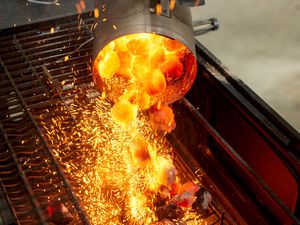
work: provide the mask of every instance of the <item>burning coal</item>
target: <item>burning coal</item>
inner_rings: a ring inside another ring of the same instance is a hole
[[[203,198],[199,197],[201,184],[193,181],[186,183],[181,183],[180,173],[173,164],[173,149],[166,140],[164,132],[155,130],[147,113],[139,112],[135,123],[126,128],[114,121],[111,115],[113,103],[106,99],[98,98],[93,104],[74,103],[70,105],[71,113],[76,116],[78,123],[74,128],[66,122],[66,118],[59,116],[51,125],[47,125],[48,139],[52,141],[52,148],[55,155],[62,165],[66,174],[73,185],[74,189],[89,217],[92,224],[151,224],[158,220],[174,222],[179,220],[188,221],[187,224],[201,224],[202,220],[198,218],[196,206],[204,210],[201,206]],[[56,199],[50,199],[48,203],[59,201]]]
[[[165,134],[172,131],[176,125],[173,112],[168,103],[182,96],[187,90],[195,76],[194,59],[188,49],[178,42],[161,36],[149,34],[140,34],[127,36],[116,40],[105,47],[99,54],[94,65],[94,80],[98,89],[102,90],[102,96],[89,103],[79,98],[69,105],[68,111],[77,122],[68,120],[63,108],[57,108],[57,118],[53,119],[51,124],[44,124],[44,128],[52,145],[53,152],[63,167],[92,224],[203,224],[196,211],[205,211],[210,201],[208,193],[204,191],[196,181],[182,182],[180,174],[173,163],[174,151],[166,139]],[[49,199],[49,202],[58,202],[63,200]]]
[[[107,98],[116,103],[120,101],[126,101],[137,106],[138,109],[145,110],[158,103],[171,103],[181,98],[188,90],[191,86],[196,76],[196,62],[195,58],[190,50],[178,41],[159,35],[143,33],[138,34],[134,34],[121,37],[111,42],[100,51],[94,63],[93,70],[93,77],[98,89],[107,94]]]

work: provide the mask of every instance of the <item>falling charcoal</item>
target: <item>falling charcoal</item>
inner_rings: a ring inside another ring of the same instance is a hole
[[[160,195],[157,195],[153,201],[153,205],[157,208],[161,207],[166,205],[166,198],[164,198]]]
[[[193,203],[192,208],[196,210],[200,213],[204,215],[207,213],[208,207],[212,200],[212,196],[211,195],[206,189],[202,187],[200,190],[195,193],[195,195],[197,198],[195,202]]]
[[[70,223],[73,219],[72,215],[71,214],[67,208],[61,203],[55,203],[49,206],[48,207],[48,212],[51,220],[53,224],[58,225],[66,225]]]
[[[170,204],[165,206],[159,207],[156,211],[156,216],[157,216],[159,221],[165,219],[171,219],[169,220],[177,219],[181,219],[184,215],[184,211],[178,206],[174,204]]]

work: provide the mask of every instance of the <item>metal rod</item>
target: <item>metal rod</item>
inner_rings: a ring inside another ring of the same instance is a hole
[[[193,28],[194,36],[198,36],[206,33],[212,31],[218,30],[219,28],[219,23],[217,19],[215,18],[211,18],[211,19],[196,21],[193,22]]]
[[[77,123],[76,119],[71,112],[69,108],[64,100],[64,99],[55,83],[52,82],[52,76],[48,70],[43,64],[42,67],[44,73],[48,78],[49,81],[51,85],[59,96],[61,100],[62,101],[64,106],[71,117],[72,117],[73,121]]]
[[[49,223],[47,223],[42,211],[31,187],[29,182],[23,172],[19,161],[17,157],[16,153],[10,143],[4,128],[2,124],[0,124],[0,129],[2,133],[8,148],[10,152],[15,165],[17,167],[18,175],[21,178],[24,185],[25,190],[29,196],[29,200],[38,217],[40,224],[46,225]],[[2,65],[2,60],[1,63]]]
[[[17,39],[15,34],[13,34],[13,39],[15,43],[17,48],[20,52],[22,56],[25,60],[36,79],[38,78],[35,68],[33,67],[27,56],[22,48],[22,47],[19,42],[18,39]],[[42,83],[40,81],[40,83],[42,87]]]
[[[66,189],[67,194],[68,194],[72,201],[76,210],[77,210],[81,219],[85,225],[90,225],[90,224],[83,210],[81,207],[77,198],[74,194],[71,186],[67,180],[64,174],[61,170],[58,162],[54,156],[53,155],[45,140],[44,139],[40,129],[34,118],[31,113],[29,108],[25,102],[18,88],[6,67],[0,56],[0,62],[14,89],[20,102],[28,116],[34,127],[37,133],[40,140],[52,162],[58,173],[62,179],[62,181]]]
[[[0,192],[3,192],[4,196],[4,197],[6,201],[10,206],[12,205],[10,200],[6,194],[5,196],[6,190],[1,180],[0,181],[0,190],[1,188]],[[20,225],[19,221],[18,221],[15,209],[12,207],[10,207],[11,213],[14,220],[14,222],[16,225]],[[1,213],[0,211],[0,215],[1,217]]]

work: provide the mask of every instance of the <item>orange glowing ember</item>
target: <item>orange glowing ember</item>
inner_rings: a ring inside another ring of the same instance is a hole
[[[108,97],[114,102],[124,99],[139,106],[139,109],[146,109],[159,102],[163,102],[170,103],[182,97],[188,90],[194,81],[196,73],[196,61],[191,51],[180,42],[160,35],[144,33],[134,34],[121,37],[111,42],[103,48],[96,58],[93,68],[93,72],[94,80],[99,90],[106,92]],[[114,85],[117,83],[122,83],[122,85]],[[144,95],[142,100],[140,97]]]
[[[111,114],[112,119],[117,123],[126,127],[135,122],[137,115],[137,107],[129,102],[128,102],[125,100],[119,102],[112,107]]]

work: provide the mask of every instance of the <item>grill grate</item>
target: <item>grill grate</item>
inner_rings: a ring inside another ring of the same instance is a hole
[[[78,27],[78,22],[60,24],[56,26],[57,32],[52,34],[48,25],[44,30],[34,30],[0,37],[0,94],[1,107],[0,115],[1,123],[0,130],[1,136],[0,163],[0,179],[5,193],[8,197],[12,210],[12,217],[21,224],[47,224],[47,207],[54,201],[62,201],[74,217],[73,224],[89,224],[87,219],[72,191],[71,187],[50,150],[36,122],[39,116],[39,111],[45,108],[51,109],[60,99],[53,90],[49,89],[48,79],[45,79],[42,64],[54,75],[52,82],[59,82],[70,79],[77,85],[91,79],[90,71],[87,65],[91,52],[91,44],[83,47],[77,52],[70,56],[68,63],[64,63],[64,56],[73,52],[85,41],[91,36],[89,29],[93,21],[88,19]]]
[[[0,150],[0,182],[5,200],[10,207],[11,211],[3,223],[7,224],[13,221],[17,224],[48,224],[47,207],[55,201],[63,202],[73,216],[72,224],[89,224],[86,216],[72,190],[73,187],[60,168],[38,124],[52,119],[54,115],[51,110],[57,107],[62,107],[76,94],[76,88],[87,85],[92,81],[91,68],[92,53],[91,30],[94,20],[86,14],[81,17],[79,25],[75,17],[59,23],[55,22],[55,33],[50,32],[51,24],[45,24],[36,29],[29,28],[17,33],[0,35]],[[210,215],[212,224],[236,224],[215,199],[210,206]],[[195,170],[191,171],[190,167],[183,163],[183,159],[178,155],[176,159],[176,165],[184,171],[190,171],[185,175],[195,179]],[[68,119],[72,120],[72,115],[65,115]]]

